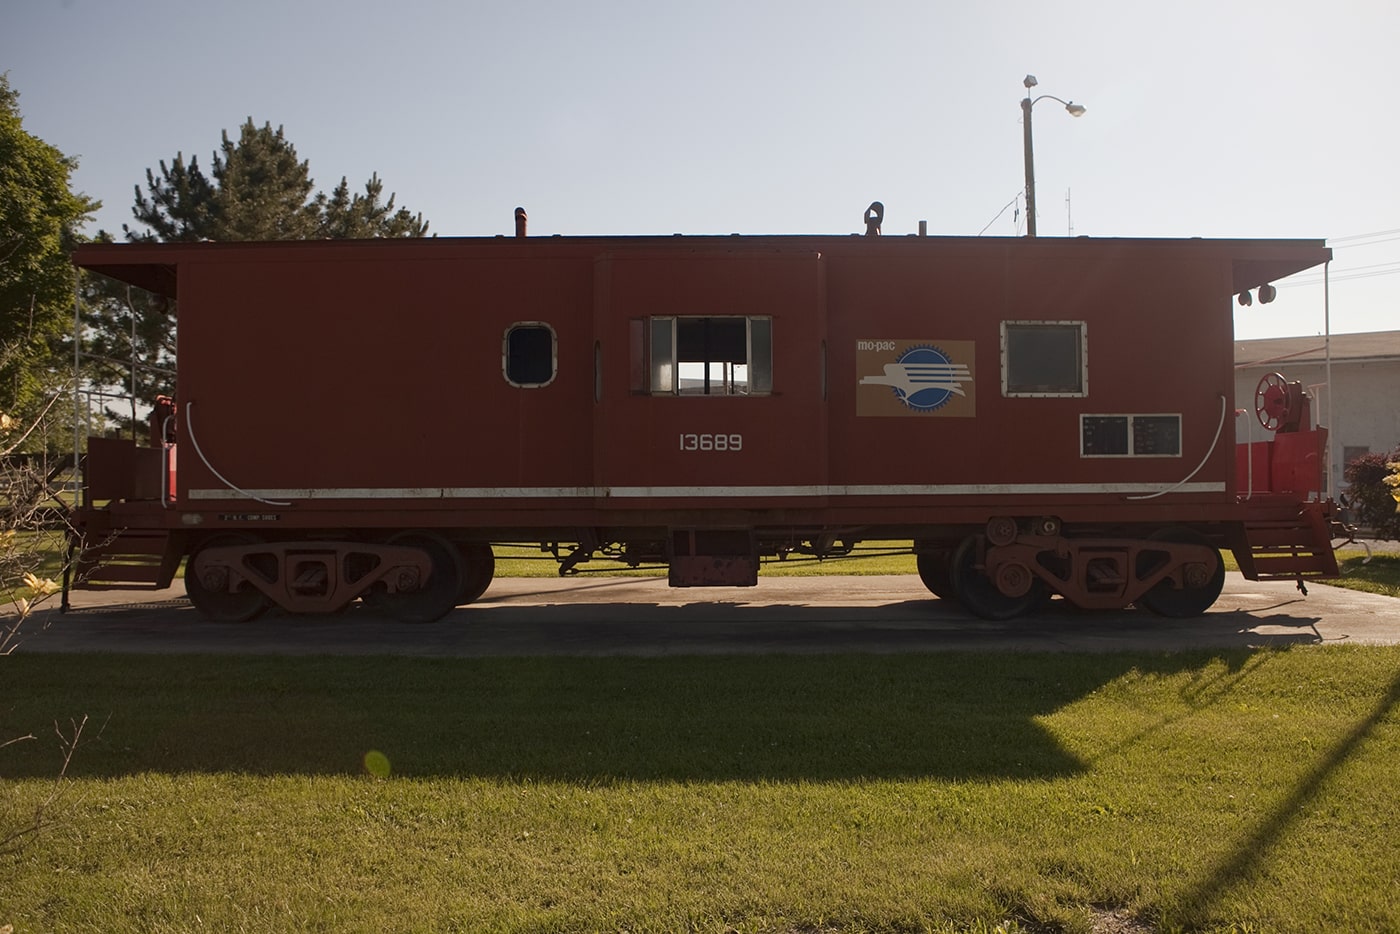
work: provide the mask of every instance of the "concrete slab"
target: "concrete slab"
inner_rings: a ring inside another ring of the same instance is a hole
[[[1168,620],[1137,609],[1084,613],[1055,600],[1045,611],[1007,622],[987,622],[927,593],[916,576],[837,576],[763,579],[756,588],[670,589],[663,579],[584,576],[562,579],[497,579],[481,600],[428,625],[404,624],[378,617],[359,605],[331,618],[269,615],[246,624],[220,624],[203,621],[178,588],[155,592],[78,592],[68,615],[49,612],[27,623],[18,652],[240,653],[301,655],[326,654],[489,657],[553,655],[649,655],[850,652],[884,653],[951,650],[1062,651],[1161,651],[1334,643],[1393,644],[1400,642],[1400,600],[1316,584],[1302,596],[1292,583],[1250,582],[1232,572],[1216,605],[1200,619]]]

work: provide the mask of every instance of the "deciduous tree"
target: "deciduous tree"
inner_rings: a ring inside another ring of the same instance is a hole
[[[80,238],[80,229],[100,204],[71,190],[70,177],[77,162],[24,130],[16,91],[11,88],[7,75],[0,74],[0,424],[6,416],[17,424],[25,422],[46,403],[45,396],[68,370],[63,359],[71,327],[74,280],[68,253]]]

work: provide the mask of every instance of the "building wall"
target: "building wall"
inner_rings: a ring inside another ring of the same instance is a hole
[[[1370,452],[1388,452],[1400,446],[1400,357],[1366,361],[1334,360],[1332,366],[1331,424],[1329,425],[1326,366],[1321,363],[1284,362],[1236,370],[1236,408],[1246,410],[1244,415],[1237,416],[1237,441],[1263,440],[1269,435],[1254,416],[1254,393],[1260,379],[1271,372],[1279,372],[1288,379],[1302,381],[1312,397],[1313,421],[1330,429],[1329,469],[1333,479],[1333,495],[1346,489],[1342,474],[1344,452],[1349,448],[1364,448]]]

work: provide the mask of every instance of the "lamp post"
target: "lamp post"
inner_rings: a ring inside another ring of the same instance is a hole
[[[1032,100],[1029,90],[1039,84],[1033,75],[1027,75],[1022,82],[1027,91],[1027,95],[1021,102],[1023,114],[1024,162],[1025,168],[1027,221],[1027,237],[1037,236],[1032,133],[1032,109],[1035,103],[1047,98],[1054,100],[1064,105],[1068,113],[1075,117],[1082,116],[1087,109],[1082,105],[1065,101],[1052,95],[1041,95]]]

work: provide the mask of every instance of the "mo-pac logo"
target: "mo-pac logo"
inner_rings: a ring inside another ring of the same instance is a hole
[[[857,345],[857,415],[884,416],[931,414],[968,417],[975,416],[974,377],[972,369],[976,342],[917,340],[858,340]]]

